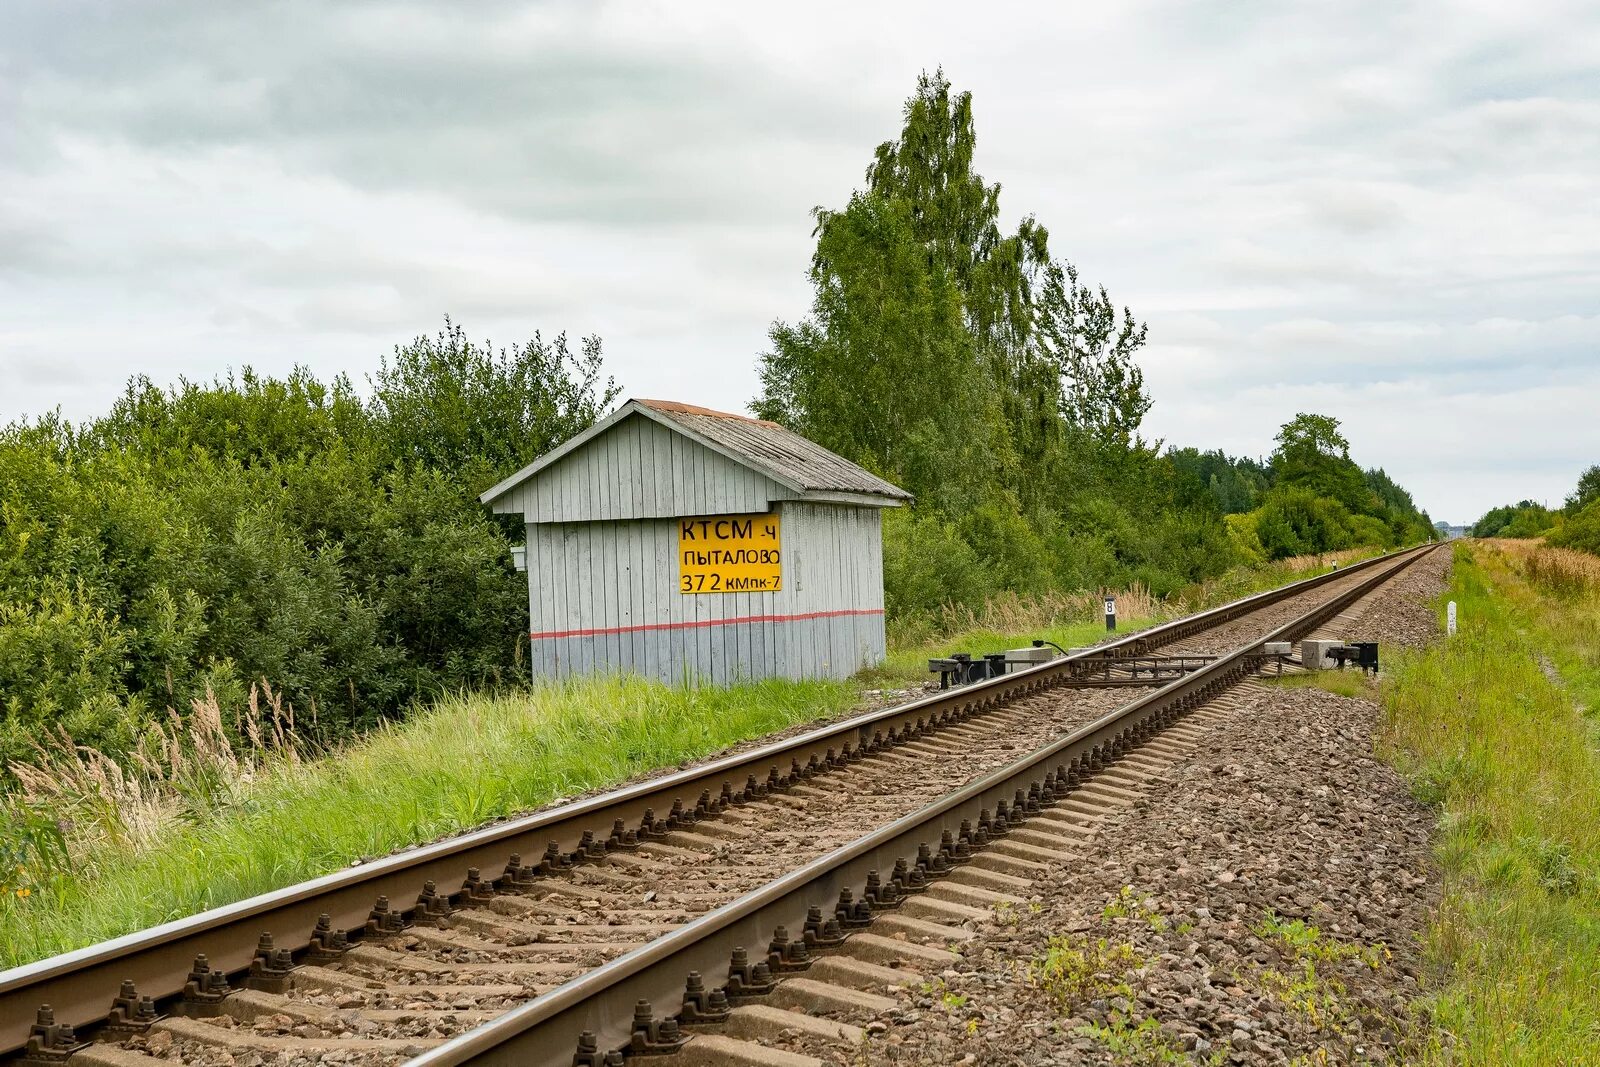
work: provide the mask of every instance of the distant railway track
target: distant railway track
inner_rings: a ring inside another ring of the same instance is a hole
[[[149,930],[0,973],[0,1054],[111,1067],[153,1067],[156,1044],[168,1061],[219,1047],[288,1063],[295,1057],[446,1065],[612,1063],[618,1050],[668,1051],[693,1027],[692,1056],[704,1062],[739,1062],[745,1037],[771,1044],[849,1039],[848,1027],[816,1019],[810,1038],[792,1008],[863,998],[897,976],[937,964],[953,922],[1001,902],[1153,764],[1188,743],[1185,721],[1258,668],[1262,643],[1304,636],[1431,550],[1427,547],[1393,554],[1140,632],[1082,654],[840,722],[741,754],[382,859]],[[1137,682],[1129,668],[1161,649],[1196,658],[1137,700],[1099,681]]]

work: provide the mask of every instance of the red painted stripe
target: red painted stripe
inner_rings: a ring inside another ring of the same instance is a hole
[[[637,626],[571,630],[530,633],[531,640],[600,636],[627,633],[697,628],[749,623],[797,621],[820,618],[883,615],[883,609],[844,609],[840,610],[781,615],[763,615],[711,620],[649,624]]]

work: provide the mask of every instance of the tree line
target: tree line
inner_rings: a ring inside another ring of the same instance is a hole
[[[753,408],[916,493],[917,507],[886,517],[885,580],[890,613],[909,614],[952,601],[974,603],[1001,590],[1031,591],[1139,582],[1162,594],[1244,562],[1367,544],[1387,546],[1431,537],[1431,523],[1382,469],[1364,471],[1354,463],[1335,418],[1302,413],[1285,425],[1269,462],[1189,449],[1164,450],[1139,434],[1151,404],[1136,357],[1146,340],[1147,326],[1053,251],[1049,229],[1031,214],[1009,231],[1000,225],[1000,188],[974,171],[976,133],[972,99],[937,73],[920,77],[898,137],[878,146],[864,181],[842,208],[816,208],[812,311],[800,321],[774,323]]]
[[[616,397],[596,338],[571,349],[565,336],[501,348],[472,342],[448,320],[444,331],[397,348],[370,382],[364,399],[346,378],[324,383],[303,368],[280,380],[251,373],[165,388],[135,377],[106,415],[75,426],[54,414],[0,430],[0,762],[26,757],[32,740],[57,723],[80,741],[115,751],[127,748],[148,723],[211,693],[231,716],[251,703],[251,688],[269,684],[294,712],[301,735],[331,741],[402,713],[414,699],[454,688],[500,685],[521,678],[519,635],[526,634],[527,584],[512,568],[508,548],[522,530],[480,507],[475,494],[593,422]]]
[[[1549,508],[1530,500],[1491,509],[1474,524],[1469,533],[1474,537],[1544,538],[1552,545],[1577,549],[1600,555],[1600,463],[1589,467],[1580,474],[1576,487],[1560,508]]]
[[[235,719],[273,687],[303,735],[328,742],[361,731],[442,690],[522,683],[528,588],[509,560],[524,530],[478,505],[476,494],[597,420],[618,397],[597,338],[533,340],[506,348],[474,342],[449,319],[441,332],[397,347],[363,389],[298,368],[282,380],[249,372],[164,388],[137,376],[105,415],[76,425],[54,413],[0,429],[0,763],[25,757],[41,731],[59,724],[82,743],[125,751],[149,724],[210,694]],[[901,619],[997,594],[1144,583],[1160,595],[1246,562],[1361,545],[1394,545],[1430,535],[1428,519],[1382,470],[1357,467],[1334,418],[1302,413],[1285,424],[1270,458],[1257,460],[1148,442],[1139,431],[1151,404],[1137,360],[1147,327],[1052,249],[1047,228],[1030,216],[1008,231],[999,222],[999,188],[975,173],[973,101],[937,74],[920,78],[899,136],[876,149],[861,188],[840,209],[816,211],[812,312],[796,323],[774,323],[753,408],[916,493],[917,506],[890,512],[885,527],[885,587],[890,616]]]

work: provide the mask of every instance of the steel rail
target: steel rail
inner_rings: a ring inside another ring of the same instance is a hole
[[[1191,674],[1115,710],[1043,748],[667,934],[406,1062],[406,1067],[570,1067],[581,1036],[592,1035],[600,1050],[624,1048],[632,1037],[635,1004],[645,1000],[663,1015],[677,1015],[691,970],[700,976],[707,990],[727,984],[731,950],[744,947],[752,960],[761,959],[778,926],[797,936],[813,907],[830,917],[843,890],[859,901],[869,876],[885,876],[901,860],[914,866],[922,845],[938,854],[947,834],[965,842],[971,828],[987,822],[998,804],[1019,795],[1064,796],[1080,778],[1252,673],[1266,659],[1257,652],[1265,642],[1299,638],[1423,556],[1432,546],[1406,557],[1357,586]]]
[[[380,895],[397,911],[413,911],[425,881],[433,881],[440,896],[457,894],[473,868],[499,878],[513,852],[534,863],[550,842],[566,854],[579,848],[587,831],[603,840],[615,822],[637,826],[649,809],[661,818],[680,797],[692,805],[701,793],[753,776],[762,780],[771,768],[831,766],[835,757],[871,743],[876,734],[918,726],[953,712],[970,713],[993,708],[1075,674],[1087,665],[1100,666],[1106,649],[1146,651],[1156,643],[1175,640],[1363,570],[1379,568],[1425,549],[1413,548],[1375,557],[1345,568],[1271,590],[1068,657],[824,726],[796,737],[527,816],[523,816],[80,949],[0,972],[0,1057],[24,1047],[36,1007],[51,1004],[58,1022],[81,1027],[103,1022],[123,980],[132,980],[140,993],[161,1000],[182,992],[196,956],[205,953],[213,969],[233,976],[249,969],[260,933],[269,931],[277,947],[298,953],[310,946],[319,918],[326,915],[334,931],[361,931]]]

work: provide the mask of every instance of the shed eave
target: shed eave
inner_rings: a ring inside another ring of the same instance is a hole
[[[838,491],[814,490],[805,492],[798,498],[805,502],[846,504],[851,505],[884,508],[900,507],[904,503],[910,502],[915,499],[909,494],[902,498],[879,494]]]

